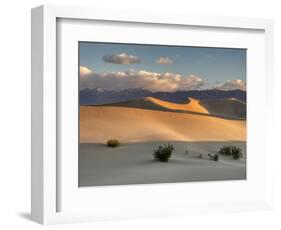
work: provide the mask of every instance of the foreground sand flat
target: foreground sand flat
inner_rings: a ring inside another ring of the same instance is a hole
[[[238,160],[234,160],[229,157],[220,156],[219,162],[210,161],[207,153],[216,153],[219,148],[226,143],[226,142],[178,142],[174,141],[169,143],[174,144],[175,150],[169,162],[168,163],[158,162],[153,159],[153,150],[159,146],[167,142],[157,142],[152,142],[126,143],[116,148],[110,148],[103,144],[95,144],[91,143],[80,144],[79,161],[79,186],[92,186],[115,185],[138,184],[184,182],[219,180],[237,180],[246,179],[246,164],[245,153],[243,159]],[[246,150],[246,142],[227,142],[229,144],[233,144],[242,148],[244,154]],[[203,158],[198,158],[201,153]],[[188,150],[188,154],[186,154],[185,150]]]
[[[129,143],[159,141],[207,141],[246,141],[246,120],[234,120],[201,114],[183,113],[161,111],[113,106],[80,106],[80,143],[105,143],[108,139],[115,138],[122,142]]]

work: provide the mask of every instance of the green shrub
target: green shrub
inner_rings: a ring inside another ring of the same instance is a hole
[[[154,159],[162,162],[168,162],[168,161],[171,156],[174,149],[173,145],[169,144],[167,145],[159,146],[157,150],[154,150],[153,157],[154,155]]]
[[[120,144],[118,140],[115,139],[111,139],[107,141],[107,146],[109,147],[113,147],[111,148],[119,146]]]
[[[226,156],[232,156],[234,160],[235,159],[238,160],[236,159],[242,158],[243,154],[242,153],[242,149],[236,146],[228,145],[230,146],[222,146],[224,147],[220,148],[219,153]]]

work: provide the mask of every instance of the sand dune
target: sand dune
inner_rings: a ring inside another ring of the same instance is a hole
[[[146,100],[148,100],[154,103],[170,110],[178,110],[194,112],[200,113],[209,114],[209,113],[203,106],[198,103],[201,101],[192,98],[188,98],[188,102],[185,104],[178,104],[165,101],[155,98],[151,97],[147,97]]]
[[[208,114],[214,116],[224,117],[228,118],[245,119],[246,117],[246,105],[245,103],[234,98],[225,99],[205,100],[199,100],[192,98],[188,98],[186,103],[182,104],[173,103],[156,98],[152,97],[146,97],[138,99],[103,105],[106,106],[114,106],[134,108],[138,108],[145,109],[162,111],[181,112],[188,112],[204,114]]]
[[[187,112],[191,112],[209,114],[209,113],[201,104],[200,106],[200,101],[192,98],[188,98],[186,103],[184,104],[179,104],[166,101],[158,99],[159,98],[149,97],[146,97],[138,99],[132,100],[110,104],[107,105],[112,106],[118,106],[123,107],[138,108],[154,110],[165,111]]]
[[[230,98],[228,99],[208,100],[204,100],[199,102],[199,104],[208,110],[210,114],[215,115],[222,115],[226,117],[238,118],[245,119],[246,117],[246,103],[243,102],[234,98]]]
[[[81,143],[104,143],[111,138],[116,138],[122,142],[130,143],[152,141],[201,141],[246,141],[246,121],[242,120],[234,120],[204,115],[188,113],[182,113],[132,108],[128,108],[117,106],[80,106],[80,139]],[[158,106],[175,108],[170,103],[160,104],[158,101]],[[195,110],[198,103],[194,100],[191,104]]]

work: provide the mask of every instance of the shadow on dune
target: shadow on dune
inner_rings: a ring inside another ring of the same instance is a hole
[[[114,103],[97,105],[91,105],[97,107],[109,106],[118,107],[132,108],[148,110],[154,110],[158,111],[167,112],[186,113],[203,115],[208,116],[212,116],[226,119],[239,120],[246,120],[246,103],[238,100],[234,98],[225,99],[207,100],[198,100],[191,98],[187,98],[185,103],[179,104],[161,100],[157,98],[149,97],[142,98]]]

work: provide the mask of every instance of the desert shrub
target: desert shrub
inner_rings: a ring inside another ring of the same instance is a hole
[[[216,153],[213,157],[214,162],[215,161],[219,161],[219,155],[217,154]]]
[[[219,155],[217,154],[211,155],[213,154],[208,154],[208,156],[209,156],[211,160],[215,161],[219,161]]]
[[[219,153],[226,156],[231,156],[232,154],[232,146],[224,146],[220,148]]]
[[[173,145],[169,144],[167,145],[159,146],[157,150],[154,150],[154,151],[153,155],[155,160],[161,161],[164,162],[168,162],[169,158],[170,158],[174,149]]]
[[[232,153],[232,157],[236,160],[242,158],[243,155],[242,152],[241,148],[234,146],[233,145]]]
[[[238,160],[236,159],[242,158],[243,154],[242,153],[242,149],[236,146],[228,145],[230,146],[222,146],[224,147],[220,148],[219,153],[226,156],[232,156],[234,160],[235,159]]]
[[[107,146],[110,147],[116,147],[120,145],[119,141],[116,139],[111,139],[107,141]]]

